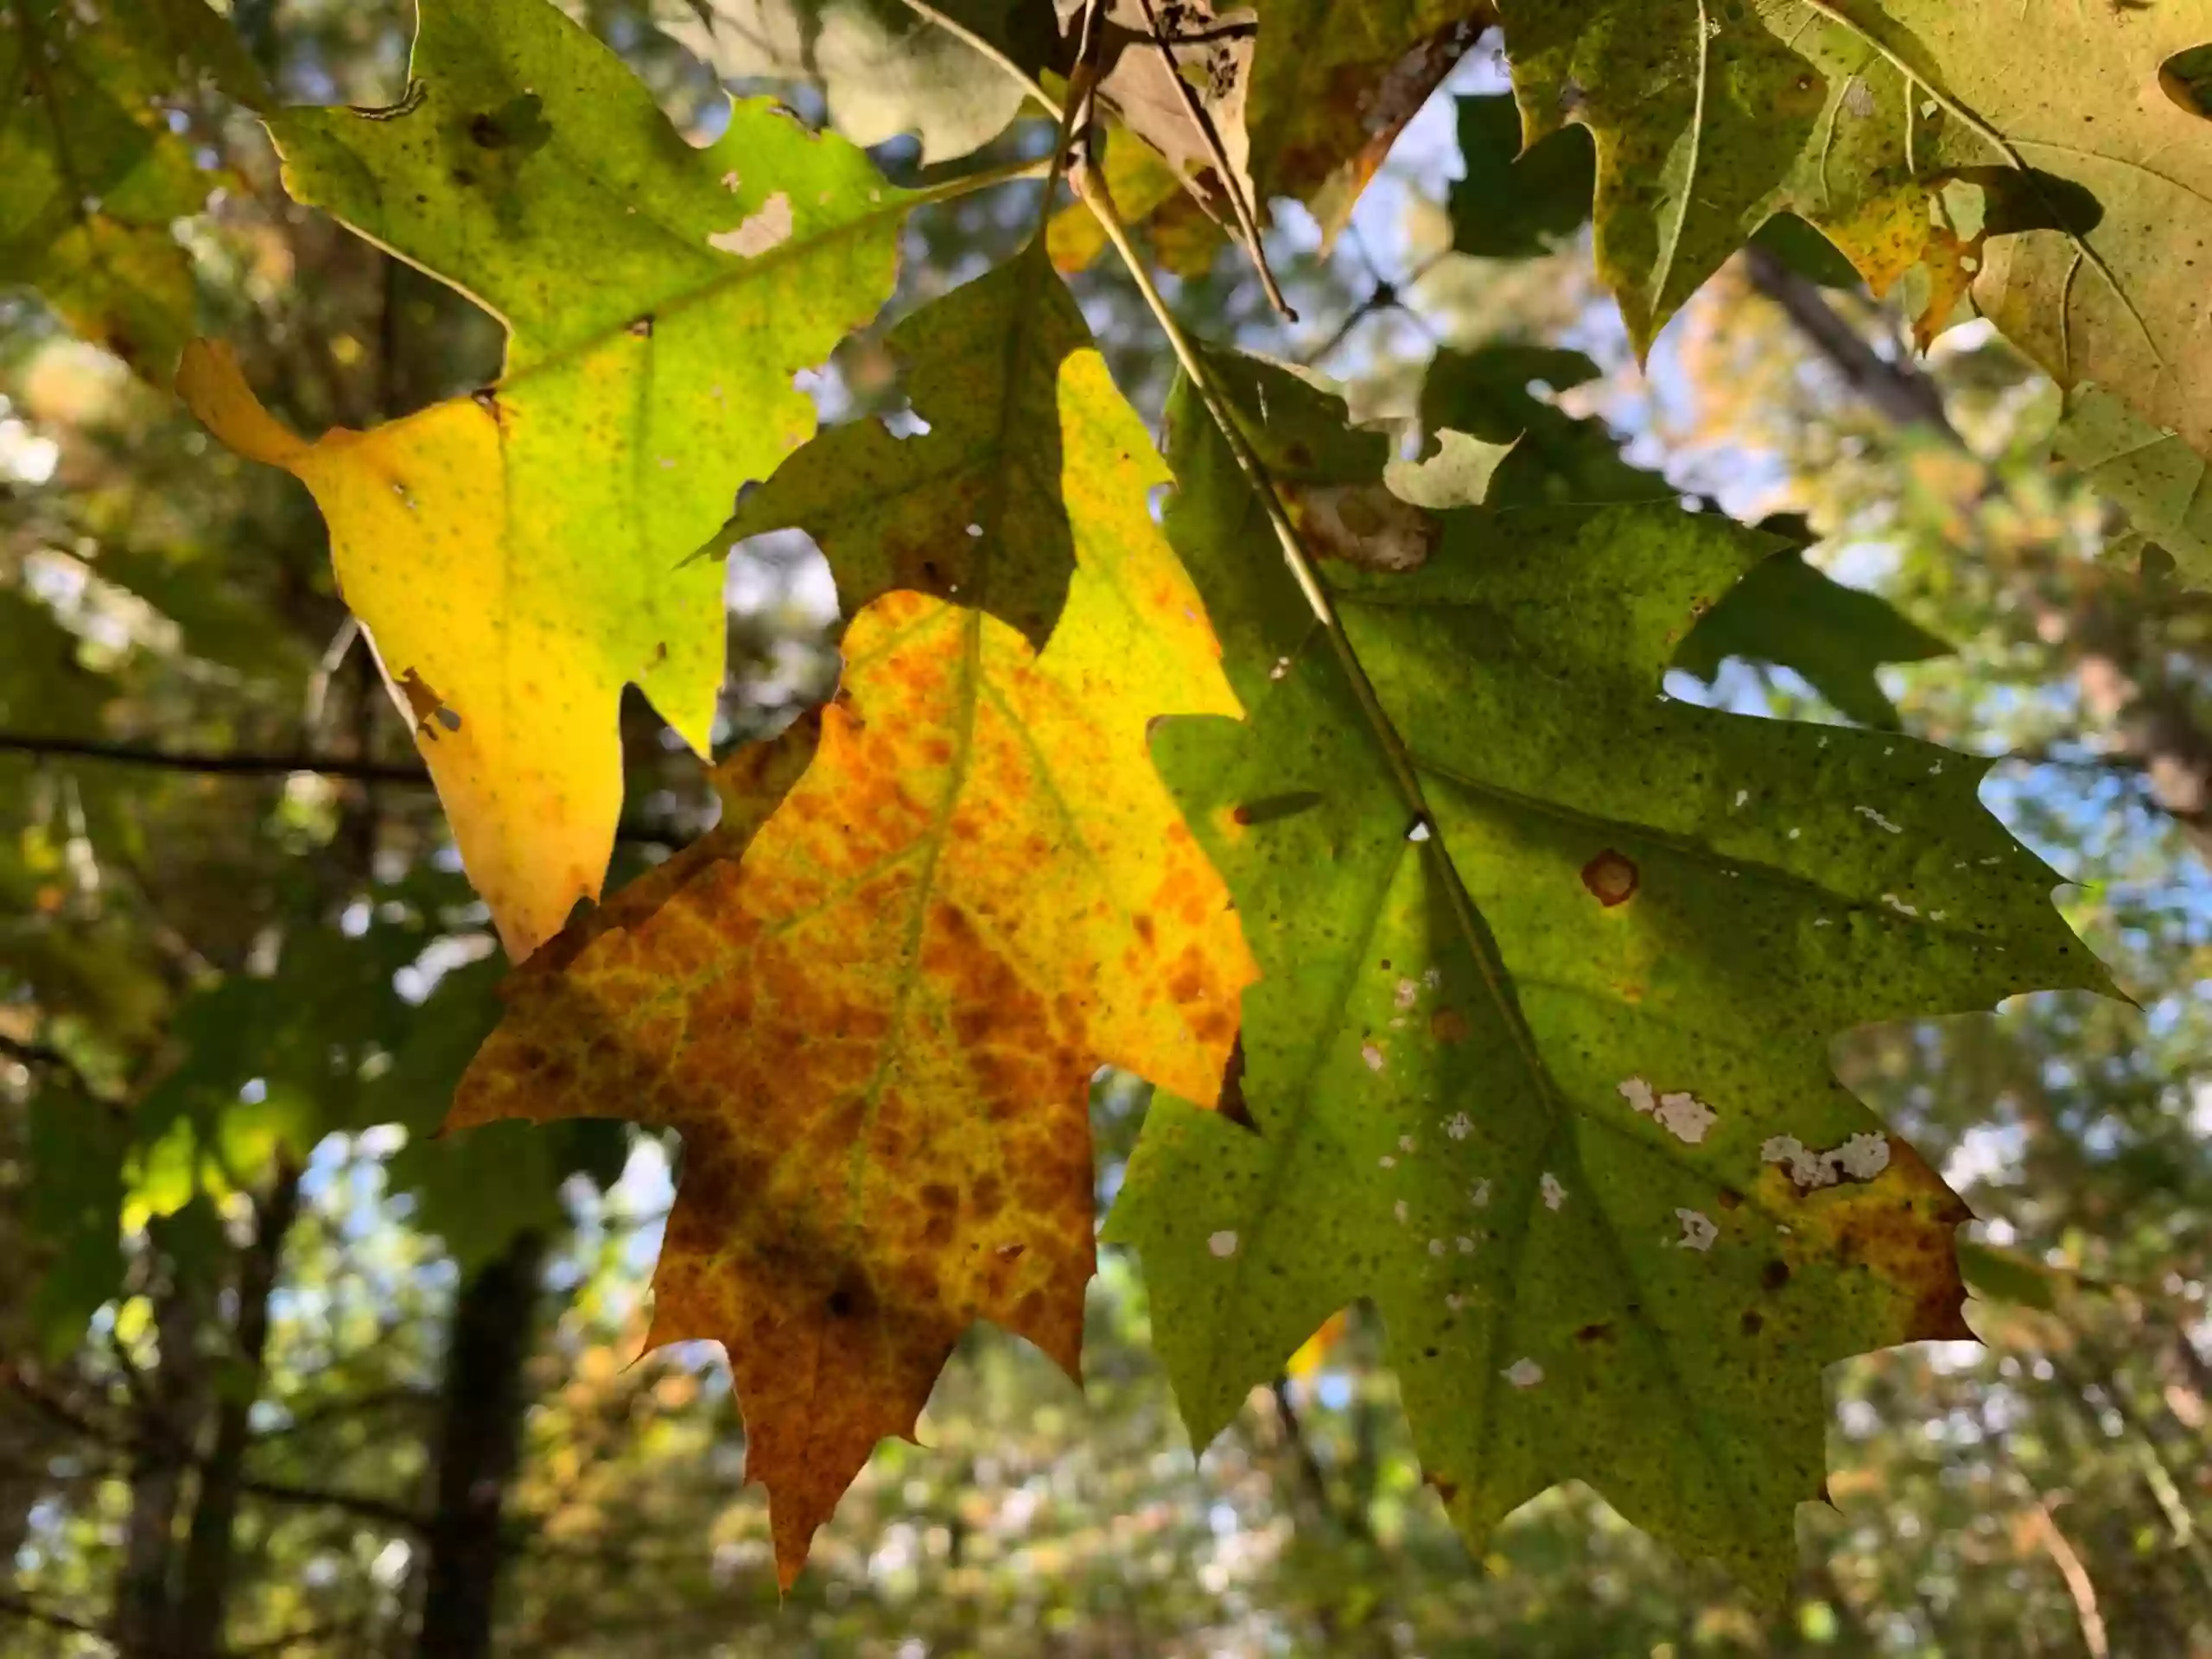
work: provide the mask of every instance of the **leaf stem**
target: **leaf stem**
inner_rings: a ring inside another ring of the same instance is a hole
[[[1482,976],[1541,1093],[1548,1099],[1557,1098],[1533,1036],[1507,983],[1502,959],[1449,855],[1410,755],[1370,679],[1271,475],[1236,420],[1211,372],[1163,296],[1135,246],[1102,177],[1078,175],[1076,187],[1122,258],[1261,505],[1274,531],[1286,565],[1319,624],[1386,762],[1394,786],[1409,815],[1408,831],[1426,828],[1420,849],[1446,895]]]

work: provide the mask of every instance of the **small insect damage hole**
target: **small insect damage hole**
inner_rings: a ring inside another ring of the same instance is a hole
[[[1614,849],[1606,849],[1590,860],[1580,870],[1580,879],[1586,890],[1606,909],[1617,907],[1634,897],[1640,885],[1640,870],[1634,861]]]

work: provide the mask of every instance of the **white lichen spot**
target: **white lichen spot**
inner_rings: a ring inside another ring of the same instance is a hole
[[[1292,659],[1287,657],[1280,658],[1270,671],[1269,676],[1271,681],[1280,681],[1287,677],[1292,665]]]
[[[1491,1185],[1490,1179],[1484,1179],[1477,1181],[1470,1190],[1469,1200],[1474,1208],[1487,1208],[1491,1198]]]
[[[1823,734],[1817,740],[1816,747],[1822,748],[1828,747],[1829,740],[1828,736]]]
[[[1567,1195],[1565,1188],[1554,1173],[1548,1171],[1542,1173],[1540,1186],[1543,1201],[1548,1208],[1556,1212],[1566,1202]]]
[[[1460,1112],[1445,1122],[1443,1128],[1447,1135],[1454,1141],[1464,1141],[1471,1135],[1472,1127],[1471,1119],[1465,1112]]]
[[[1928,913],[1928,918],[1933,922],[1941,923],[1947,919],[1948,911],[1942,909],[1931,909]]]
[[[1842,102],[1845,109],[1853,116],[1862,118],[1872,115],[1877,108],[1876,98],[1870,85],[1862,78],[1853,77],[1847,87]]]
[[[1940,776],[1943,771],[1943,762],[1939,760],[1931,766],[1929,775],[1933,776]]]
[[[1881,901],[1899,913],[1910,918],[1917,918],[1920,914],[1919,909],[1894,893],[1886,892],[1881,894]]]
[[[771,194],[759,209],[732,230],[711,233],[706,240],[716,250],[751,258],[773,249],[790,238],[795,227],[791,205],[788,194],[779,191]]]
[[[1408,1135],[1401,1135],[1398,1145],[1401,1151],[1410,1154],[1417,1151],[1417,1143],[1414,1137]]]
[[[1717,1118],[1715,1110],[1687,1090],[1657,1094],[1648,1081],[1640,1076],[1631,1076],[1617,1085],[1617,1091],[1639,1114],[1649,1115],[1676,1137],[1691,1145],[1700,1142]]]
[[[1408,833],[1407,838],[1409,842],[1421,843],[1427,842],[1431,837],[1432,833],[1430,825],[1425,817],[1416,820]]]
[[[1389,1028],[1395,1030],[1403,1029],[1407,1027],[1408,1021],[1402,1015],[1392,1019],[1389,1023]]]
[[[1831,926],[1833,923],[1831,918],[1825,917],[1819,917],[1815,919],[1813,925],[1817,928],[1822,928]]]
[[[1796,1137],[1783,1135],[1770,1137],[1760,1148],[1763,1161],[1783,1166],[1790,1179],[1802,1192],[1834,1185],[1847,1178],[1860,1181],[1872,1180],[1889,1166],[1891,1153],[1887,1137],[1875,1132],[1853,1135],[1837,1147],[1825,1151],[1806,1147]]]
[[[1432,990],[1441,987],[1443,976],[1440,968],[1431,967],[1425,971],[1422,976],[1424,984]]]
[[[1362,1046],[1360,1052],[1361,1057],[1369,1068],[1378,1074],[1383,1071],[1385,1065],[1385,1058],[1381,1049],[1371,1042]]]
[[[1543,1381],[1544,1373],[1541,1365],[1531,1357],[1523,1357],[1501,1372],[1502,1376],[1516,1388],[1529,1389]]]
[[[1735,795],[1731,810],[1738,810],[1748,803],[1750,797],[1749,790],[1739,789]]]
[[[1397,1160],[1395,1157],[1386,1154],[1379,1159],[1379,1166],[1386,1170],[1395,1167]]]
[[[1402,1224],[1408,1219],[1409,1207],[1408,1201],[1401,1199],[1395,1202],[1393,1208],[1395,1219]]]
[[[734,193],[737,192],[741,187],[740,175],[733,168],[722,175],[720,182],[726,190]]]
[[[1853,1135],[1829,1155],[1838,1160],[1845,1174],[1859,1180],[1872,1179],[1885,1170],[1891,1160],[1891,1150],[1886,1135],[1870,1132]]]
[[[1395,1006],[1401,1009],[1411,1009],[1414,1005],[1419,995],[1419,986],[1411,978],[1402,978],[1395,987],[1394,999]]]
[[[1699,1144],[1718,1118],[1714,1109],[1686,1090],[1662,1094],[1654,1115],[1658,1122],[1681,1141],[1689,1144]]]
[[[1461,1255],[1472,1255],[1477,1248],[1476,1242],[1471,1236],[1459,1236],[1455,1237],[1455,1246]]]
[[[1887,832],[1895,835],[1903,833],[1902,827],[1888,818],[1877,809],[1869,805],[1861,804],[1854,807],[1856,812]]]
[[[1214,1233],[1209,1237],[1208,1247],[1212,1255],[1218,1258],[1225,1258],[1233,1255],[1238,1247],[1238,1236],[1235,1231],[1224,1230]]]
[[[1441,1238],[1433,1238],[1428,1241],[1428,1253],[1433,1257],[1441,1257],[1446,1253],[1446,1246]]]
[[[1468,1300],[1459,1292],[1447,1293],[1444,1300],[1447,1309],[1454,1313],[1463,1310]]]
[[[1790,827],[1787,832],[1787,838],[1793,841],[1800,838],[1802,830],[1797,827]]]
[[[1675,1214],[1682,1228],[1681,1236],[1675,1242],[1678,1247],[1703,1252],[1709,1251],[1719,1234],[1717,1225],[1712,1219],[1701,1212],[1688,1208],[1676,1208]]]

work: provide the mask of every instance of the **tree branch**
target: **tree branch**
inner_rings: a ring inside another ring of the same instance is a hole
[[[215,751],[171,750],[102,740],[50,738],[0,732],[0,752],[101,761],[213,775],[277,776],[302,772],[359,781],[429,785],[429,772],[418,765],[369,761],[308,753],[257,753]]]
[[[1834,309],[1817,283],[1793,270],[1764,248],[1751,246],[1743,255],[1753,288],[1779,306],[1807,341],[1840,374],[1849,389],[1880,413],[1901,425],[1924,427],[1963,453],[1968,448],[1949,419],[1939,386],[1914,364],[1884,358],[1855,327]]]

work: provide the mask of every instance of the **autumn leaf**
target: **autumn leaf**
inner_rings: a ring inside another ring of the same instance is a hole
[[[2152,426],[2133,414],[2124,402],[2091,382],[2069,391],[2054,440],[2055,454],[2082,474],[2101,493],[2126,511],[2137,538],[2162,547],[2173,559],[2183,581],[2198,588],[2212,588],[2212,464],[2177,432]]]
[[[1255,0],[1258,29],[1243,124],[1253,208],[1264,225],[1269,201],[1287,197],[1308,205],[1329,244],[1350,221],[1352,207],[1401,132],[1496,15],[1491,0],[1374,0],[1355,6],[1326,0]],[[1109,176],[1117,208],[1132,222],[1154,216],[1155,234],[1190,248],[1194,257],[1218,245],[1193,235],[1195,211],[1180,211],[1181,187],[1174,168],[1125,145]],[[1054,226],[1054,255],[1063,270],[1079,269],[1099,256],[1105,241],[1079,208],[1063,214]],[[1185,268],[1198,262],[1192,257],[1174,262]]]
[[[960,32],[940,26],[901,0],[669,0],[662,27],[728,80],[805,79],[820,82],[833,128],[857,144],[873,147],[905,132],[917,135],[923,164],[954,160],[982,147],[1013,123],[1026,97],[1020,84],[969,42],[977,37],[1021,61],[1044,62],[1057,33],[1051,9],[1015,0],[936,0],[931,10],[951,19]]]
[[[1795,1566],[1793,1511],[1823,1480],[1822,1367],[1844,1356],[1916,1338],[1965,1336],[1952,1235],[1966,1207],[1831,1074],[1828,1040],[1857,1024],[1988,1005],[2020,989],[2106,984],[2047,900],[2055,876],[1977,804],[1982,763],[1906,737],[1742,717],[1662,699],[1660,678],[1685,630],[1777,544],[1717,516],[1646,505],[1465,510],[1441,516],[1432,556],[1409,575],[1328,567],[1344,632],[1426,800],[1417,817],[1313,614],[1276,569],[1249,488],[1185,389],[1174,399],[1171,534],[1223,627],[1226,665],[1250,720],[1163,721],[1154,751],[1194,831],[1227,877],[1264,976],[1244,997],[1241,1095],[1252,1127],[1157,1098],[1105,1236],[1141,1250],[1160,1349],[1200,1446],[1338,1307],[1365,1296],[1382,1312],[1421,1458],[1471,1546],[1518,1504],[1560,1480],[1586,1478],[1636,1524],[1776,1592]],[[1240,359],[1219,363],[1268,463],[1305,489],[1373,480],[1389,452],[1382,436],[1344,430],[1341,404],[1285,372]]]
[[[2207,284],[2177,246],[2212,241],[2212,129],[2166,63],[2212,37],[2212,8],[2201,0],[2140,8],[2039,6],[2032,16],[1938,0],[1805,0],[1713,16],[1695,0],[1654,5],[1586,0],[1537,5],[1506,0],[1508,47],[1527,136],[1535,139],[1569,119],[1589,126],[1598,141],[1597,249],[1600,274],[1615,291],[1640,352],[1690,292],[1774,213],[1796,212],[1844,251],[1878,296],[1916,268],[1927,274],[1918,325],[1923,340],[1969,286],[1976,307],[2064,386],[2093,379],[2155,429],[2172,430],[2200,454],[2212,454],[2212,380],[2202,371]],[[1959,187],[1980,193],[1968,227],[1955,223]]]
[[[861,152],[841,138],[814,136],[768,101],[736,102],[725,135],[704,150],[687,146],[622,63],[543,0],[430,0],[423,7],[409,98],[391,111],[291,110],[270,118],[291,191],[469,293],[499,314],[511,332],[505,375],[497,385],[374,429],[302,442],[262,411],[226,354],[195,350],[179,386],[197,413],[236,449],[300,475],[329,521],[338,582],[372,635],[444,800],[467,867],[512,955],[522,957],[560,928],[576,899],[598,894],[621,804],[619,698],[633,683],[695,749],[708,747],[722,670],[724,626],[719,567],[688,558],[726,518],[739,486],[766,476],[814,429],[813,405],[791,380],[874,314],[893,284],[899,221],[915,199],[886,185]]]
[[[188,259],[168,231],[173,221],[200,212],[219,177],[196,162],[191,141],[169,130],[164,103],[176,96],[179,70],[213,79],[232,96],[256,104],[266,94],[257,71],[225,22],[200,0],[95,0],[92,4],[63,4],[58,0],[11,0],[0,38],[0,282],[35,285],[72,327],[150,378],[165,382],[192,331],[194,293]]]
[[[1144,760],[1145,728],[1158,711],[1233,712],[1199,601],[1147,512],[1147,492],[1166,473],[1041,258],[1004,270],[919,313],[901,329],[927,434],[896,442],[872,425],[830,430],[795,456],[760,499],[802,512],[852,593],[961,573],[962,594],[1052,629],[1041,652],[1007,621],[913,592],[887,592],[855,618],[839,696],[818,717],[720,769],[725,817],[713,835],[614,898],[518,973],[508,1015],[463,1083],[452,1122],[613,1115],[675,1128],[684,1136],[684,1169],[657,1279],[652,1344],[698,1337],[725,1344],[747,1418],[749,1475],[766,1485],[784,1582],[880,1438],[908,1433],[954,1341],[978,1318],[1023,1334],[1073,1373],[1093,1256],[1089,1078],[1105,1062],[1205,1101],[1216,1096],[1252,967],[1224,891]],[[821,492],[843,473],[857,508]]]

